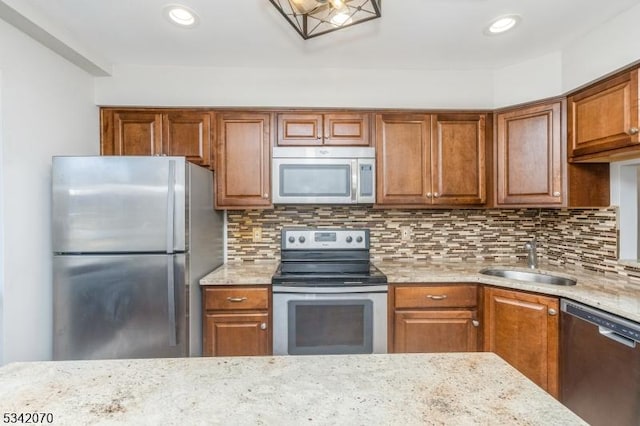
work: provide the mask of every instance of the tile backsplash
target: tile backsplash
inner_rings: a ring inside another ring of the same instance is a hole
[[[363,227],[371,229],[371,255],[374,260],[408,259],[468,260],[472,259],[493,260],[526,260],[524,244],[534,236],[538,239],[539,257],[544,261],[558,266],[573,265],[597,272],[622,274],[640,282],[640,268],[621,264],[617,260],[617,241],[616,208],[596,209],[486,209],[430,210],[375,209],[364,206],[278,206],[271,210],[227,211],[228,233],[228,261],[279,260],[280,242],[280,230],[284,227],[310,226],[319,227]],[[262,227],[262,240],[254,243],[252,231],[254,227]],[[402,229],[408,230],[409,238],[402,240]]]

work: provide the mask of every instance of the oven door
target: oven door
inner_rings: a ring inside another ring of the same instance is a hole
[[[273,286],[273,317],[274,330],[273,351],[275,355],[352,354],[387,353],[387,285],[344,287]]]

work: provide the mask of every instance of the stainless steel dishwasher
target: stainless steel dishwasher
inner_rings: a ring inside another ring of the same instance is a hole
[[[561,307],[561,402],[592,425],[640,426],[640,324],[625,319],[572,301],[562,299]]]

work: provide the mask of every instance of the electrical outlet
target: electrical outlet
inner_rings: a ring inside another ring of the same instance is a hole
[[[262,240],[262,228],[260,227],[253,227],[252,230],[252,236],[253,242],[261,242]]]
[[[400,229],[401,233],[401,240],[406,241],[410,240],[411,239],[412,231],[410,227],[404,227]]]

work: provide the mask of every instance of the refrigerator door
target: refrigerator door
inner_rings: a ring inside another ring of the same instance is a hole
[[[148,252],[165,253],[182,252],[186,250],[185,221],[185,157],[88,157],[53,157],[52,180],[52,240],[54,253],[91,253]]]
[[[224,219],[223,212],[213,210],[214,181],[212,176],[212,172],[202,167],[187,163],[188,185],[188,229],[189,245],[188,260],[187,264],[189,281],[189,333],[191,337],[189,352],[189,356],[202,356],[202,350],[202,313],[201,291],[199,283],[200,279],[223,263],[224,241]]]
[[[53,339],[54,347],[53,360],[86,359],[135,358],[179,357],[188,356],[188,288],[185,284],[186,254],[166,255],[53,256],[54,335]],[[192,314],[199,316],[199,312]]]

